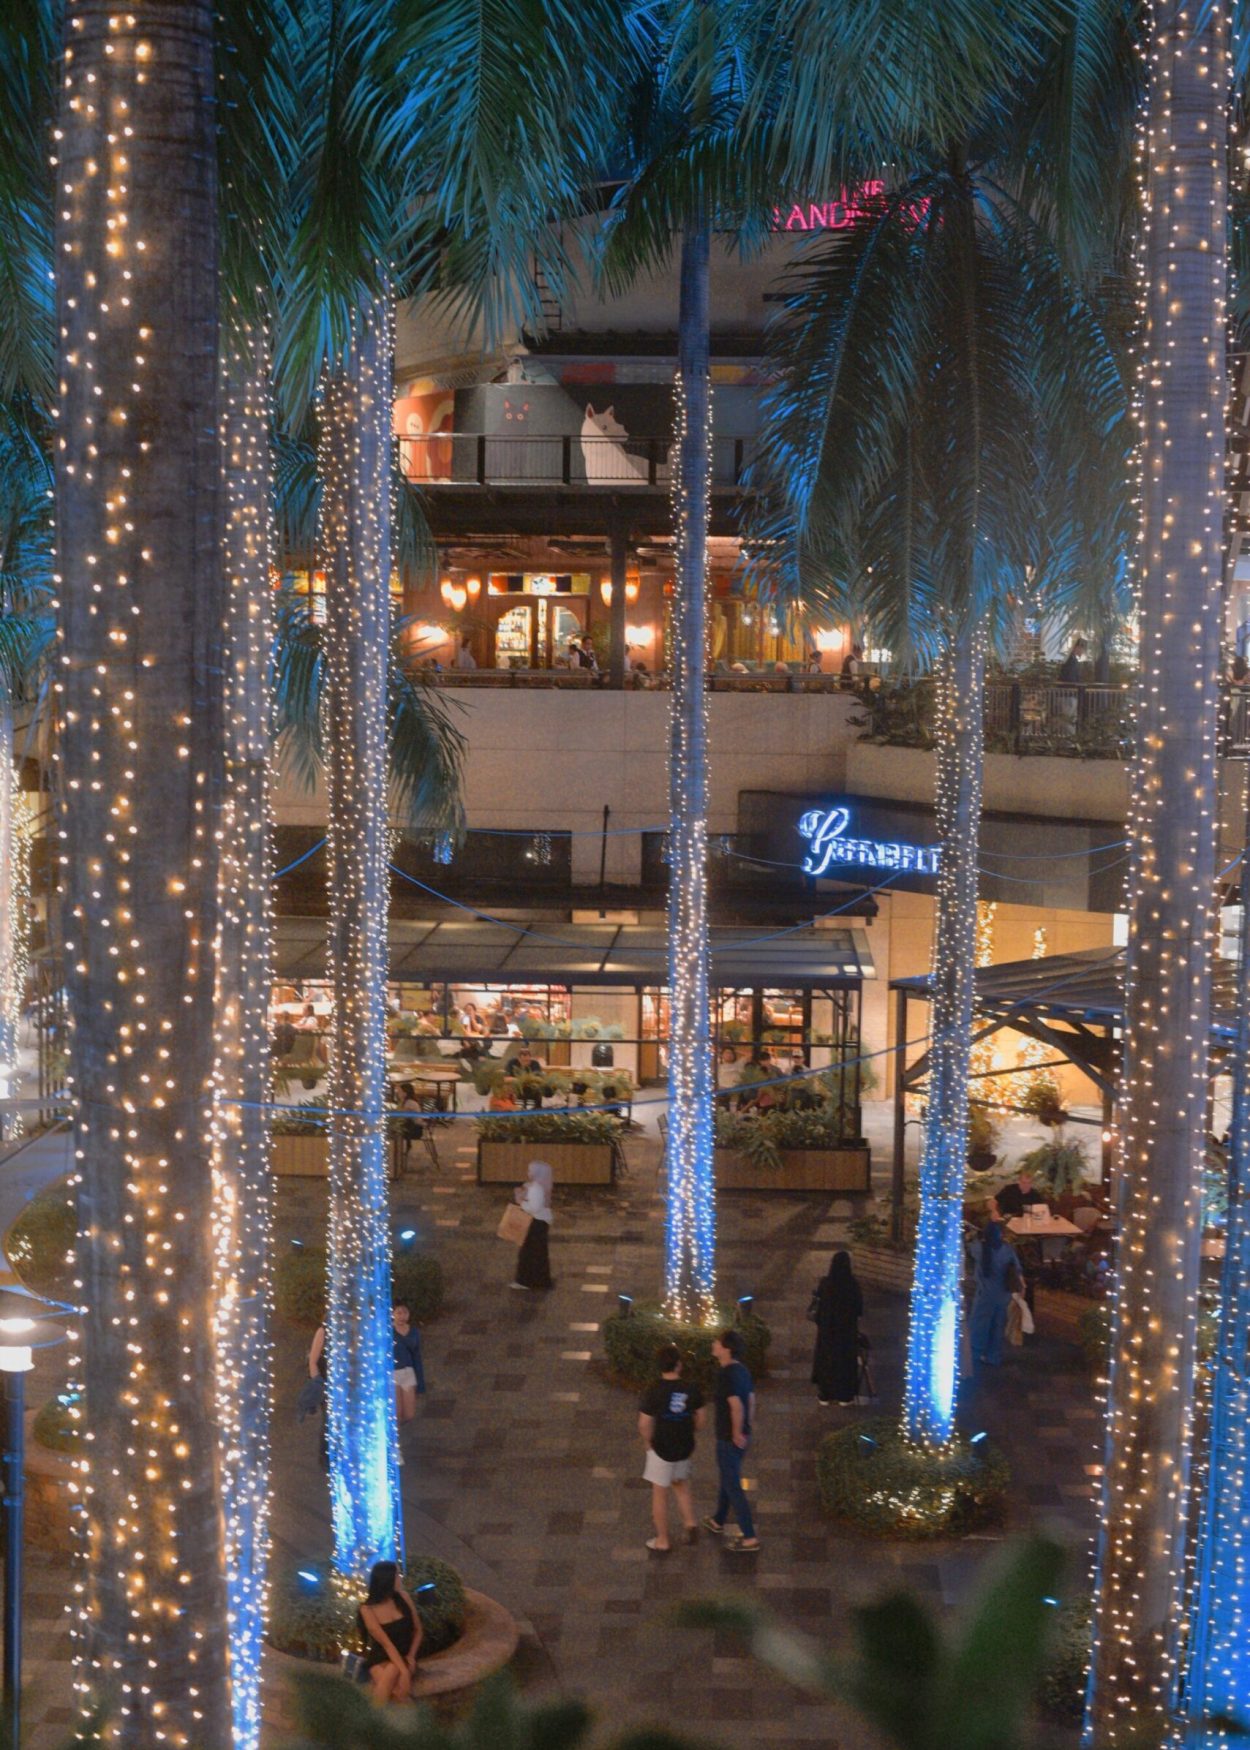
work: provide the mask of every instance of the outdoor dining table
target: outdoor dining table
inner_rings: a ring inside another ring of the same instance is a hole
[[[1059,1255],[1062,1250],[1062,1242],[1074,1237],[1081,1237],[1082,1231],[1077,1225],[1061,1216],[1050,1214],[1041,1222],[1026,1215],[1008,1219],[1007,1226],[1011,1234],[1020,1239],[1035,1239],[1042,1242],[1041,1251],[1043,1258],[1051,1258]]]
[[[405,1078],[416,1084],[433,1085],[441,1097],[450,1089],[450,1110],[454,1112],[457,1108],[457,1091],[460,1078],[460,1070],[447,1066],[430,1065],[432,1066],[409,1070]]]

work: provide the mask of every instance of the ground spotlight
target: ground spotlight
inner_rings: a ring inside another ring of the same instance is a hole
[[[738,1315],[743,1318],[752,1316],[755,1302],[754,1294],[748,1294],[739,1297],[736,1304]]]
[[[975,1446],[983,1442],[987,1439],[987,1431],[979,1431],[970,1438],[970,1445]]]
[[[627,1294],[621,1293],[618,1296],[619,1316],[623,1318],[631,1316],[634,1302],[633,1297]]]
[[[304,1243],[300,1238],[293,1237],[290,1242],[292,1251],[297,1252],[302,1252],[305,1248]]]
[[[877,1441],[867,1434],[861,1433],[858,1438],[861,1444],[868,1450],[876,1450],[878,1445]]]
[[[417,1231],[409,1226],[399,1230],[397,1234],[397,1244],[400,1251],[405,1253],[410,1252],[414,1249],[417,1236]]]
[[[302,1568],[297,1571],[296,1577],[300,1583],[300,1590],[307,1592],[317,1592],[321,1586],[321,1577],[315,1570]]]

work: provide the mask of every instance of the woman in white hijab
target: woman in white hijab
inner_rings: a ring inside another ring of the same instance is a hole
[[[536,1160],[529,1164],[527,1183],[516,1190],[515,1199],[522,1209],[532,1217],[530,1227],[518,1254],[516,1278],[511,1285],[516,1290],[550,1289],[554,1286],[549,1264],[549,1229],[552,1218],[551,1195],[553,1174],[550,1164]]]

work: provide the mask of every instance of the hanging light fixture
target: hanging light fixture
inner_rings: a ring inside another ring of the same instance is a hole
[[[625,586],[625,594],[627,604],[632,605],[636,602],[639,594],[640,585],[637,579],[627,579]]]
[[[467,579],[464,586],[469,600],[476,604],[482,587],[480,577],[472,576]]]
[[[440,594],[445,604],[449,606],[452,604],[452,598],[454,586],[450,577],[444,577],[440,584]]]
[[[451,585],[445,599],[454,612],[461,612],[466,605],[467,599],[466,587]]]
[[[602,600],[605,606],[610,606],[613,593],[613,586],[610,577],[605,577],[601,579],[599,587]],[[629,587],[627,584],[626,589],[627,600]]]

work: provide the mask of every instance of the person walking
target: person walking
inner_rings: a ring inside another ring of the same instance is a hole
[[[367,1595],[357,1610],[357,1626],[365,1646],[364,1666],[370,1681],[374,1700],[378,1705],[409,1700],[423,1633],[415,1604],[401,1584],[397,1563],[385,1561],[374,1564],[370,1572]]]
[[[742,1466],[753,1430],[755,1415],[755,1396],[751,1375],[742,1361],[743,1341],[740,1332],[727,1328],[712,1341],[712,1354],[718,1368],[715,1396],[716,1452],[720,1487],[716,1511],[702,1521],[705,1528],[717,1536],[723,1534],[731,1510],[735,1514],[741,1535],[727,1546],[736,1552],[751,1553],[761,1548],[742,1481]]]
[[[992,1216],[986,1223],[981,1237],[971,1247],[975,1263],[975,1291],[970,1320],[970,1341],[974,1359],[995,1366],[1001,1364],[1007,1313],[1014,1292],[1019,1289],[1022,1279],[1016,1254],[1005,1238],[1002,1222]]]
[[[514,1193],[515,1202],[533,1219],[518,1253],[515,1279],[511,1285],[516,1290],[549,1290],[554,1286],[549,1264],[549,1230],[552,1219],[551,1196],[553,1174],[549,1163],[535,1160],[529,1164],[527,1182]]]
[[[844,1407],[852,1403],[857,1395],[859,1360],[859,1321],[863,1313],[863,1295],[852,1270],[849,1252],[840,1249],[833,1256],[827,1273],[814,1288],[809,1313],[817,1328],[812,1367],[812,1380],[822,1407],[834,1402]]]
[[[415,1415],[417,1395],[426,1393],[426,1386],[419,1329],[412,1321],[411,1309],[406,1302],[396,1300],[392,1310],[393,1338],[393,1372],[398,1422],[402,1424],[412,1420]]]
[[[639,1405],[638,1428],[645,1450],[644,1479],[652,1484],[652,1513],[655,1535],[646,1541],[646,1548],[654,1553],[669,1553],[668,1497],[670,1489],[677,1502],[687,1544],[697,1541],[697,1527],[689,1478],[697,1433],[704,1422],[703,1395],[697,1386],[682,1379],[682,1356],[675,1344],[662,1346],[657,1355],[660,1379],[646,1391]]]

